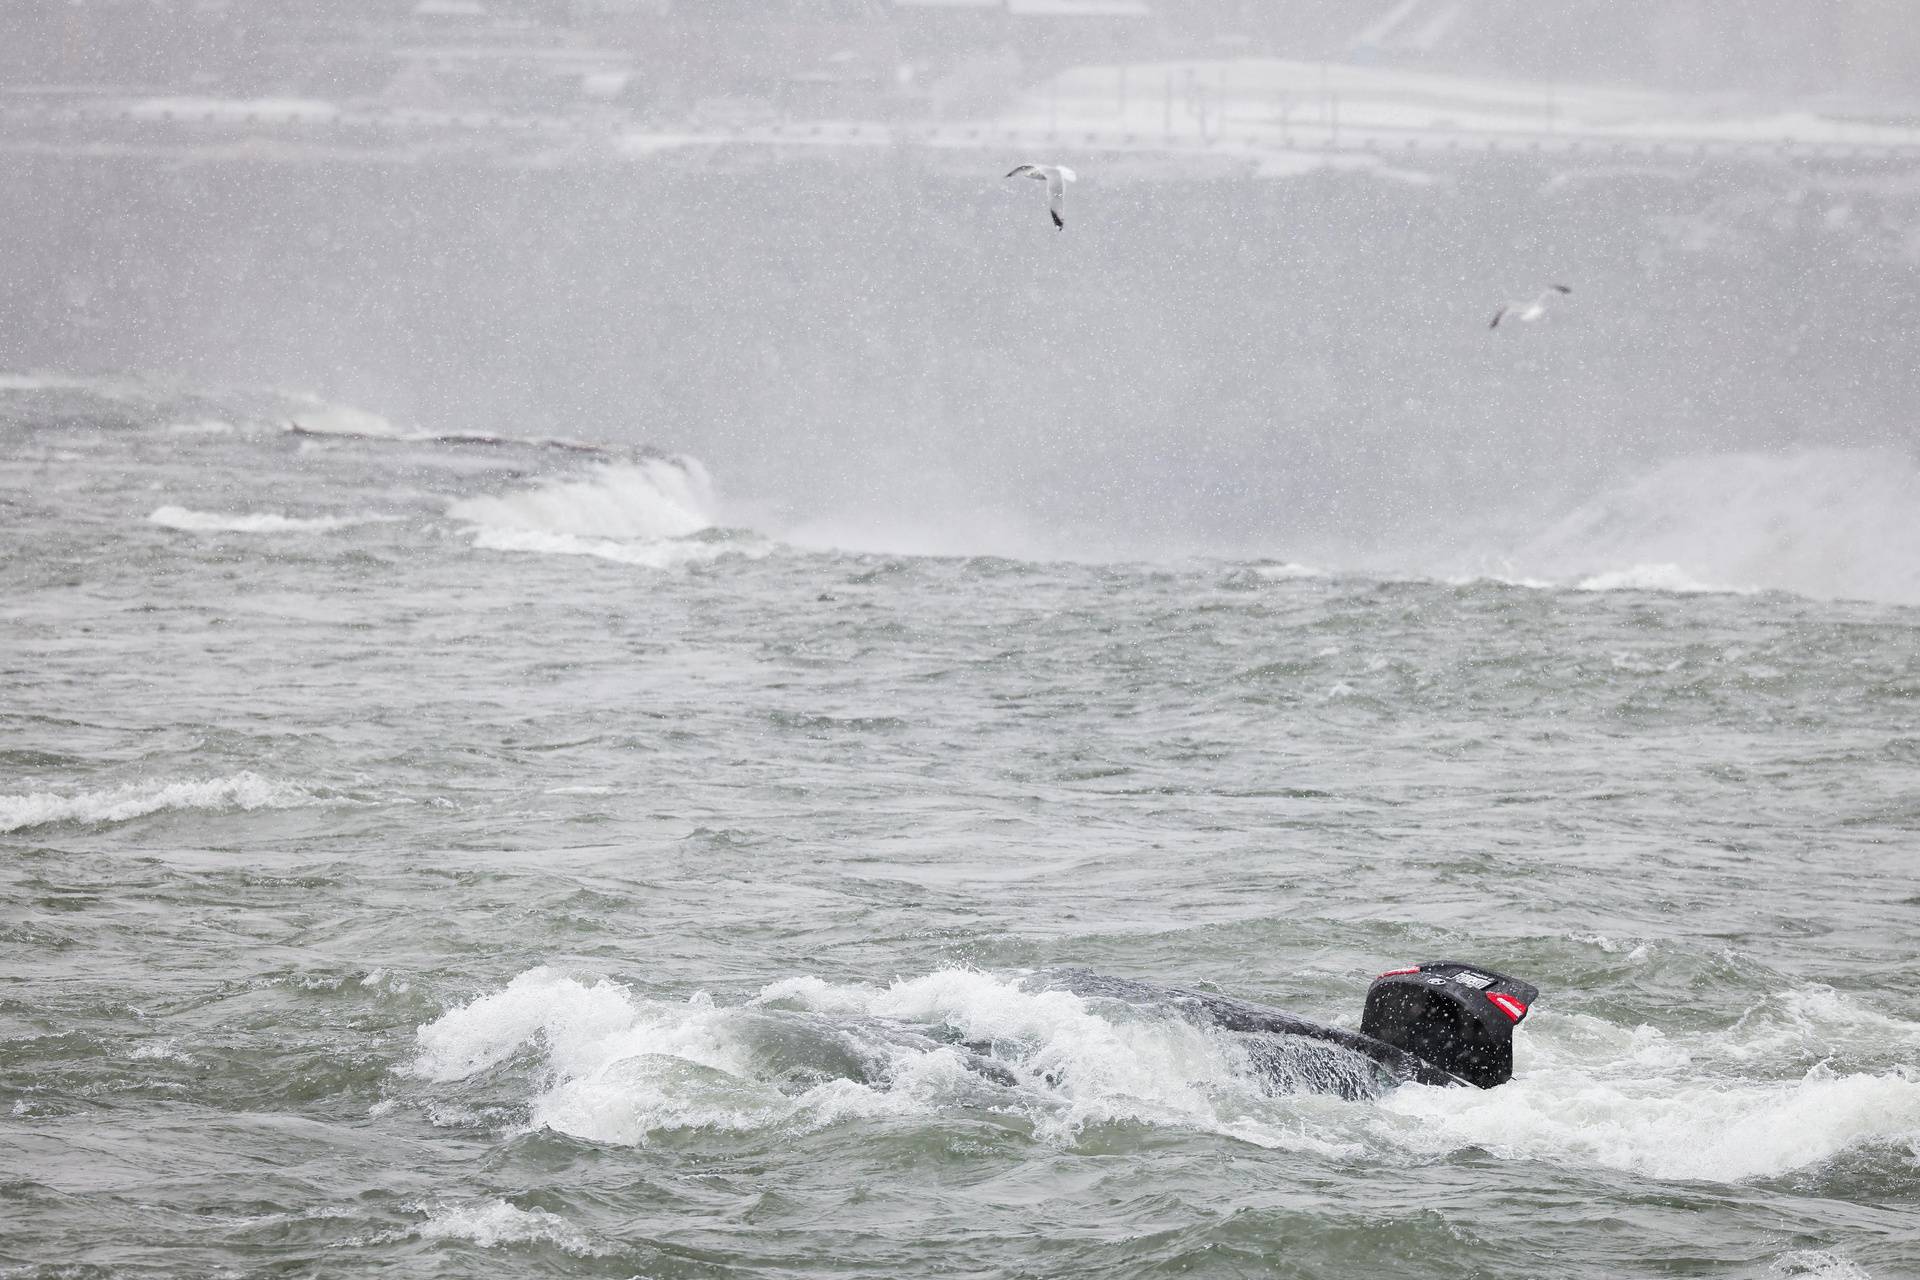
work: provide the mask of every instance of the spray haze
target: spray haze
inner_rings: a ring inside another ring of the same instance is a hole
[[[1910,469],[1916,366],[1896,356],[1919,329],[1914,192],[1782,173],[1595,173],[1512,159],[1449,171],[1429,186],[1326,170],[1277,179],[1089,155],[1070,233],[1054,235],[978,155],[873,154],[676,159],[608,172],[230,164],[180,177],[136,162],[123,171],[125,215],[85,226],[86,254],[61,258],[49,223],[16,209],[38,249],[8,339],[30,365],[167,369],[203,378],[314,387],[430,431],[528,431],[682,450],[706,461],[722,490],[791,529],[830,529],[839,540],[912,549],[1110,556],[1249,551],[1425,571],[1516,551],[1584,503],[1688,455],[1871,449]],[[1565,276],[1581,286],[1538,323],[1488,337],[1484,317],[1499,300]],[[63,196],[84,207],[101,174],[37,162],[16,203]],[[77,327],[58,284],[98,281],[88,327]],[[101,259],[141,262],[133,276],[101,280]],[[1818,578],[1751,582],[1817,590]]]

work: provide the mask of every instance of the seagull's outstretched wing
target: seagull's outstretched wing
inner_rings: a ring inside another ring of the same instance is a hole
[[[1570,287],[1562,284],[1552,284],[1550,289],[1563,295],[1570,295],[1573,291]]]
[[[1048,203],[1049,211],[1056,229],[1064,229],[1064,189],[1063,174],[1068,171],[1056,171],[1049,175],[1047,185],[1049,198]]]
[[[1023,163],[1012,170],[1004,176],[1010,178],[1033,172],[1035,166],[1030,163]]]
[[[1492,319],[1488,327],[1491,329],[1497,329],[1509,311],[1511,307],[1503,305],[1496,313]]]

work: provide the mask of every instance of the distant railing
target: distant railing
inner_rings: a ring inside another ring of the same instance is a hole
[[[1920,160],[1920,140],[1838,141],[1647,134],[1343,123],[1337,94],[1304,120],[1289,106],[1267,121],[1231,117],[1199,87],[1175,109],[1166,108],[1159,131],[1032,110],[1012,118],[906,122],[807,120],[722,124],[668,124],[604,110],[571,114],[513,112],[476,107],[442,109],[182,100],[76,104],[15,101],[0,104],[0,147],[56,147],[70,141],[113,142],[136,147],[194,146],[211,138],[276,136],[376,147],[384,138],[489,135],[587,143],[601,153],[641,155],[676,149],[734,145],[888,147],[1021,151],[1039,147],[1070,152],[1127,152],[1254,157],[1286,153],[1393,156],[1534,155],[1582,159],[1682,162],[1786,160],[1909,164]]]

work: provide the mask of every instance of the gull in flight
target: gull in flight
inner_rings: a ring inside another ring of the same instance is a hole
[[[1074,170],[1065,166],[1049,165],[1039,165],[1028,163],[1018,166],[1007,174],[1008,178],[1023,176],[1047,183],[1049,211],[1056,229],[1063,229],[1064,185],[1078,180]]]
[[[1570,287],[1555,283],[1530,302],[1508,302],[1499,308],[1489,326],[1490,330],[1498,328],[1502,321],[1509,318],[1525,322],[1536,321],[1546,314],[1547,307],[1556,295],[1569,295],[1572,291]]]

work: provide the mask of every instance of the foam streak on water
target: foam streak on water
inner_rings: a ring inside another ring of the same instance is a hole
[[[2,395],[69,398],[0,442],[0,973],[0,1275],[1035,1276],[1905,1277],[1920,1254],[1920,997],[1913,986],[1912,917],[1920,898],[1920,618],[1867,546],[1901,547],[1906,478],[1891,467],[1823,542],[1789,508],[1855,463],[1827,456],[1718,464],[1738,519],[1704,528],[1668,501],[1703,477],[1645,477],[1463,577],[1420,562],[1365,573],[1329,551],[1146,565],[843,552],[750,518],[693,460],[418,431],[300,400],[188,403],[114,384],[98,427],[70,402],[86,385],[38,378]],[[1373,972],[1454,955],[1538,982],[1512,1083],[1490,1092],[1413,1087],[1359,1102],[1295,1091],[1273,1047],[1054,983],[1058,965],[1216,990],[1351,1027]]]
[[[66,794],[52,791],[0,796],[0,833],[58,824],[98,825],[124,822],[168,811],[278,808],[312,802],[312,797],[298,787],[244,771],[229,777],[180,781],[133,783],[111,788]]]

